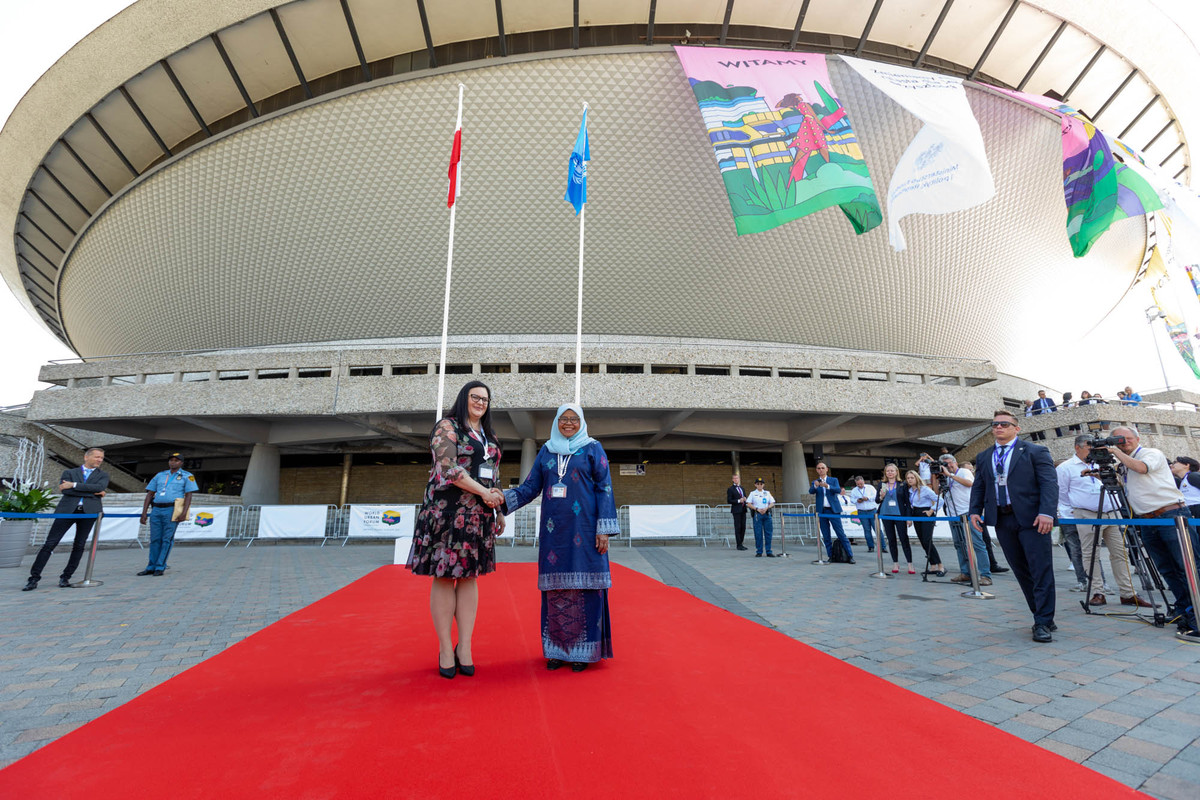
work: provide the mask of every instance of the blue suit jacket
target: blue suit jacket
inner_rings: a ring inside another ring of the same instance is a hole
[[[1019,525],[1024,528],[1033,528],[1036,517],[1040,514],[1055,518],[1058,496],[1057,473],[1048,449],[1041,445],[1015,440],[1015,449],[1009,459],[1007,486],[1008,497]],[[998,518],[994,464],[995,444],[979,454],[975,460],[976,478],[971,491],[970,514],[981,514],[988,525],[995,525]]]
[[[830,509],[830,513],[842,514],[843,512],[839,497],[841,490],[840,484],[836,478],[830,477],[825,479],[829,486],[828,490],[824,487],[818,487],[815,480],[810,483],[810,493],[816,494],[816,508],[819,513],[824,511],[826,494],[828,494]]]

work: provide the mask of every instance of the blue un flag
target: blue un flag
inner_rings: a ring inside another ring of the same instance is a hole
[[[587,109],[585,105],[581,126],[570,157],[569,164],[568,180],[564,199],[574,206],[577,217],[587,199],[587,166],[590,159],[590,152],[587,129]]]

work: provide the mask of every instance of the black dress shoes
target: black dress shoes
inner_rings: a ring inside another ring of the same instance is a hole
[[[1058,626],[1053,622],[1050,622],[1047,626],[1050,631],[1054,632],[1058,630]]]
[[[58,584],[59,588],[73,588],[69,580],[65,578],[60,578]]]
[[[153,573],[154,576],[161,576],[165,575],[164,570],[155,570]]]
[[[136,573],[137,576],[146,576],[154,574],[154,570],[150,569],[145,569]]]
[[[467,677],[472,677],[475,673],[475,665],[463,665],[457,655],[457,648],[455,648],[454,655],[456,668],[461,674]]]
[[[749,549],[743,545],[737,545],[736,550],[741,551],[745,551]]]
[[[546,665],[547,670],[553,671],[558,669],[562,667],[565,662],[559,659],[552,658],[547,660]]]
[[[588,664],[584,662],[571,662],[571,670],[574,672],[581,672],[587,669]]]
[[[1032,628],[1032,640],[1041,643],[1047,643],[1052,641],[1051,631],[1047,625],[1035,624]]]
[[[998,566],[992,566],[989,571],[993,574],[1009,572],[1010,570],[1008,567]]]
[[[36,589],[38,585],[38,580],[30,578],[22,589],[22,591],[31,591]]]
[[[446,668],[439,665],[438,668],[438,673],[442,678],[453,679],[457,672],[457,668],[453,666]]]

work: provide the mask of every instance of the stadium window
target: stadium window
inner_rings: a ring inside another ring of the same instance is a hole
[[[651,365],[651,374],[668,375],[683,375],[687,374],[687,370],[686,366],[676,365]]]
[[[552,374],[557,372],[557,364],[532,363],[530,364],[518,364],[518,371],[521,373],[546,374]]]
[[[472,374],[472,366],[469,364],[448,364],[445,368],[445,374],[449,375],[454,374]]]
[[[249,370],[224,370],[218,372],[218,380],[222,381],[243,380],[249,380]]]
[[[210,372],[206,371],[202,372],[186,372],[182,373],[181,381],[185,382],[207,382],[210,378]]]
[[[609,364],[606,370],[608,374],[644,374],[645,370],[644,365],[640,364]]]
[[[695,366],[695,375],[700,376],[729,376],[731,373],[730,367],[712,366]]]
[[[883,372],[858,371],[857,378],[860,381],[887,381],[887,374]]]
[[[174,373],[150,373],[152,374],[145,374],[144,383],[149,384],[163,384],[173,382],[174,377]]]
[[[330,368],[310,368],[306,369],[302,368],[298,370],[298,378],[306,379],[315,378],[326,378],[331,377],[332,372]]]
[[[737,373],[741,376],[764,377],[771,377],[771,369],[766,368],[740,367]]]
[[[261,380],[287,379],[289,376],[289,369],[274,368],[272,369],[258,369],[257,378]]]
[[[812,378],[812,371],[807,369],[798,369],[784,370],[782,369],[778,371],[778,376],[784,378]]]
[[[429,373],[428,365],[421,364],[419,365],[405,364],[407,365],[393,365],[391,369],[393,376],[401,376],[424,375]]]
[[[599,374],[599,364],[589,364],[585,363],[581,365],[581,374]],[[564,364],[564,373],[571,374],[575,374],[575,362]]]
[[[1185,434],[1183,426],[1163,424],[1161,426],[1163,435],[1178,436],[1184,436]]]
[[[354,377],[383,376],[383,365],[356,365],[349,367],[349,376]]]
[[[480,370],[482,373],[505,374],[513,372],[511,364],[505,363],[503,364],[481,364]]]
[[[897,383],[914,384],[923,384],[923,377],[921,374],[901,373],[897,372],[895,375],[895,380]]]
[[[111,385],[129,385],[138,383],[135,375],[122,375],[120,376],[113,376],[110,381]],[[81,385],[78,382],[77,385]]]
[[[850,380],[850,374],[849,370],[821,370],[819,373],[819,377],[824,380]]]
[[[958,377],[954,376],[932,376],[930,381],[932,384],[943,385],[959,385],[960,381]]]

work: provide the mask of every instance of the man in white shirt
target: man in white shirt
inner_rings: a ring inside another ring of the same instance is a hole
[[[849,499],[855,504],[858,520],[862,526],[869,553],[874,551],[874,527],[878,504],[876,500],[878,493],[878,487],[868,484],[863,476],[858,475],[854,477],[855,486],[849,491]]]
[[[966,537],[961,517],[969,512],[971,489],[975,479],[970,470],[959,466],[954,455],[945,454],[939,457],[940,471],[934,475],[938,478],[940,493],[941,481],[950,481],[950,489],[945,504],[946,514],[957,518],[949,523],[955,548],[958,555],[960,574],[950,580],[956,583],[970,583],[969,556],[966,550]],[[974,551],[981,585],[992,585],[990,563],[981,531],[971,530],[971,545]]]
[[[1100,478],[1085,473],[1091,470],[1088,460],[1091,450],[1090,435],[1078,435],[1075,439],[1075,455],[1058,466],[1059,505],[1070,509],[1070,516],[1075,519],[1120,519],[1118,503],[1112,495],[1104,492]],[[1137,595],[1131,579],[1126,548],[1119,526],[1114,524],[1099,526],[1080,524],[1078,528],[1083,568],[1091,574],[1100,555],[1095,546],[1101,538],[1108,550],[1111,569],[1118,586],[1122,604],[1149,607],[1153,605]],[[1102,592],[1097,589],[1089,600],[1089,605],[1105,605],[1106,600]]]
[[[1165,455],[1159,450],[1141,446],[1139,432],[1131,426],[1118,426],[1111,431],[1113,437],[1123,437],[1124,441],[1116,447],[1107,447],[1126,469],[1126,489],[1129,502],[1135,517],[1172,519],[1178,517],[1191,518],[1183,497],[1176,484]],[[1144,546],[1175,598],[1175,612],[1182,617],[1180,627],[1187,626],[1188,630],[1197,631],[1196,619],[1184,569],[1183,556],[1175,527],[1146,526],[1140,528],[1140,535]],[[1196,529],[1188,527],[1194,554],[1200,548]]]
[[[772,546],[773,524],[771,513],[771,509],[775,504],[774,498],[764,487],[765,483],[762,477],[757,477],[755,481],[755,488],[746,499],[746,503],[753,510],[753,528],[756,546],[756,557],[762,557],[764,549],[764,537],[767,558],[773,558]]]

